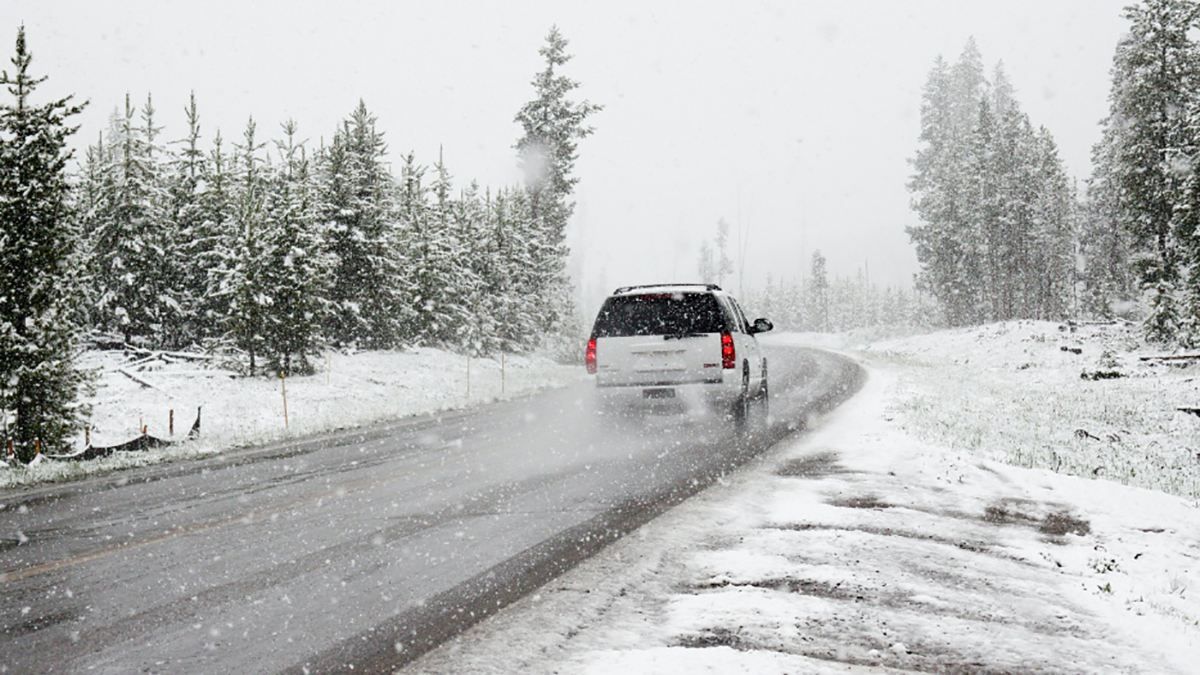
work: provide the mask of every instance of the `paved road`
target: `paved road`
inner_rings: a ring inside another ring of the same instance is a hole
[[[770,348],[773,425],[751,436],[738,435],[720,421],[676,414],[624,420],[598,419],[591,411],[591,388],[583,384],[468,412],[425,418],[235,453],[207,460],[154,467],[74,484],[0,494],[0,672],[273,672],[390,671],[523,595],[698,490],[802,425],[806,416],[833,407],[857,387],[862,371],[846,359],[826,353],[783,346]]]

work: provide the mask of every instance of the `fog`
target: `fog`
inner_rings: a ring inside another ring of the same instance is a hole
[[[824,251],[834,274],[852,274],[868,264],[873,282],[908,286],[917,263],[903,228],[914,220],[905,186],[917,136],[921,86],[936,55],[954,58],[973,35],[989,67],[1002,59],[1027,113],[1054,133],[1069,171],[1082,181],[1104,115],[1112,50],[1123,29],[1119,0],[984,2],[697,2],[343,3],[290,2],[189,4],[156,2],[8,2],[0,7],[8,41],[25,22],[37,72],[51,76],[44,91],[90,99],[76,144],[92,143],[127,90],[138,104],[151,92],[169,138],[181,137],[187,93],[196,90],[206,137],[217,129],[234,138],[251,114],[272,138],[282,120],[295,117],[302,135],[316,145],[362,97],[377,116],[395,158],[412,148],[423,162],[433,162],[441,146],[455,178],[499,186],[520,180],[512,147],[520,132],[512,117],[531,92],[529,82],[541,63],[536,51],[551,23],[560,26],[576,56],[567,69],[581,84],[580,95],[606,107],[594,117],[595,135],[581,143],[573,237],[575,271],[587,305],[617,284],[695,279],[698,241],[712,236],[721,216],[745,239],[745,284],[798,276],[814,248]]]

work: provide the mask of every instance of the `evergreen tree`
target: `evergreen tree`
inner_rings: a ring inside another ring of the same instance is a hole
[[[964,181],[967,175],[965,143],[971,128],[963,123],[964,102],[955,97],[958,90],[969,89],[970,68],[956,69],[960,77],[953,78],[951,68],[939,57],[930,73],[922,96],[920,146],[912,163],[915,171],[908,188],[914,193],[913,207],[922,222],[907,228],[922,266],[921,281],[945,309],[945,316],[951,325],[963,325],[975,320],[978,306],[977,292],[974,286],[978,279],[978,271],[972,276],[974,241],[964,240],[967,220],[963,205],[972,197]],[[977,100],[972,106],[976,116],[980,113]]]
[[[729,256],[729,244],[730,224],[723,218],[718,218],[717,231],[715,242],[715,277],[717,285],[724,287],[725,277],[733,272],[733,263]]]
[[[939,57],[925,87],[920,142],[909,187],[915,196],[913,205],[922,222],[908,229],[922,267],[919,285],[934,297],[951,326],[1018,318],[1062,317],[1067,311],[1074,281],[1075,201],[1052,138],[1045,130],[1036,131],[1016,100],[1014,90],[1001,65],[997,65],[990,88],[983,76],[980,54],[970,41],[958,63],[949,68]]]
[[[75,190],[74,214],[78,221],[78,229],[81,234],[77,250],[80,260],[80,292],[84,298],[78,309],[77,322],[82,326],[95,327],[101,323],[96,307],[102,290],[95,276],[91,261],[95,255],[95,235],[106,213],[107,204],[106,196],[112,194],[112,175],[110,170],[113,165],[109,146],[101,131],[96,144],[87,147],[78,186]]]
[[[469,291],[470,261],[462,257],[455,235],[458,206],[451,197],[453,187],[450,175],[440,151],[438,161],[434,166],[433,179],[426,195],[419,188],[420,174],[417,174],[417,190],[404,192],[405,196],[413,195],[417,201],[412,207],[405,201],[405,213],[423,211],[423,216],[418,216],[420,245],[408,259],[416,272],[415,285],[417,291],[416,313],[418,330],[431,343],[440,345],[457,344],[457,334],[467,321],[466,309],[460,304],[464,299],[461,294]],[[413,157],[410,152],[405,164],[406,171],[411,175]],[[431,203],[425,203],[426,197],[432,197]]]
[[[234,268],[238,262],[232,257],[236,255],[239,232],[236,220],[234,163],[225,151],[223,135],[218,131],[214,137],[212,146],[202,167],[204,189],[198,196],[201,218],[198,232],[192,241],[195,247],[190,261],[196,268],[194,282],[204,293],[195,298],[195,305],[191,312],[195,325],[196,339],[214,347],[223,341],[230,312],[231,295],[225,290],[226,272]]]
[[[540,298],[544,321],[554,326],[574,314],[570,286],[566,276],[567,249],[565,231],[574,209],[572,195],[579,179],[574,174],[578,153],[578,141],[592,134],[594,129],[586,123],[588,118],[601,110],[601,106],[585,101],[575,102],[570,95],[580,85],[560,71],[572,59],[566,50],[569,42],[552,26],[539,53],[545,60],[545,68],[536,75],[532,83],[535,90],[534,98],[521,107],[514,120],[522,126],[523,134],[516,144],[520,167],[524,173],[530,213],[538,231],[537,241],[541,244],[534,249],[535,295]]]
[[[32,58],[23,26],[18,29],[12,71],[0,71],[0,84],[5,86],[12,100],[0,104],[0,327],[0,403],[3,407],[5,441],[13,441],[22,462],[32,459],[37,443],[50,450],[63,450],[86,410],[76,401],[81,388],[86,385],[85,375],[74,363],[78,327],[71,322],[79,296],[75,272],[69,268],[77,242],[68,207],[69,186],[65,169],[71,155],[66,140],[75,130],[66,120],[83,109],[70,96],[35,106],[30,96],[47,78],[34,76],[29,70]]]
[[[309,358],[317,353],[321,345],[321,328],[326,311],[325,294],[328,268],[320,236],[313,183],[304,149],[297,143],[295,121],[283,123],[284,140],[276,142],[280,162],[271,176],[265,201],[263,244],[262,293],[265,299],[263,322],[263,351],[270,369],[283,374],[307,374],[313,371]]]
[[[502,339],[508,350],[526,351],[537,346],[546,329],[546,312],[542,305],[543,297],[538,294],[542,277],[538,270],[537,263],[541,242],[541,230],[534,216],[528,192],[524,190],[511,190],[508,195],[499,226],[503,229],[504,245],[509,262],[507,271],[509,294],[505,319],[500,325]]]
[[[1031,204],[1033,232],[1027,249],[1030,300],[1035,310],[1029,315],[1048,320],[1058,320],[1074,314],[1072,304],[1076,281],[1076,244],[1077,200],[1074,189],[1070,185],[1051,134],[1043,127],[1038,132],[1035,149],[1036,153],[1033,178],[1039,188]]]
[[[1147,338],[1162,340],[1173,338],[1178,333],[1176,301],[1163,295],[1174,293],[1179,277],[1181,258],[1176,233],[1176,206],[1184,201],[1182,195],[1188,156],[1195,141],[1189,138],[1186,114],[1192,108],[1200,78],[1200,52],[1188,33],[1196,27],[1200,7],[1189,0],[1145,0],[1141,4],[1127,7],[1123,15],[1130,21],[1130,31],[1120,40],[1113,59],[1109,117],[1104,121],[1102,151],[1105,160],[1096,169],[1105,172],[1093,186],[1114,192],[1101,200],[1116,209],[1113,215],[1129,235],[1134,269],[1150,299],[1150,312],[1145,325]]]
[[[537,298],[530,295],[533,287],[531,249],[529,238],[532,231],[527,199],[525,191],[504,189],[498,192],[488,208],[486,227],[489,247],[486,257],[490,264],[485,268],[483,283],[490,289],[488,314],[493,318],[497,349],[507,352],[520,352],[535,346],[539,333],[535,321],[538,316]]]
[[[1114,303],[1124,305],[1135,298],[1138,281],[1133,275],[1132,260],[1132,245],[1127,228],[1122,227],[1117,206],[1120,194],[1116,184],[1117,176],[1112,164],[1116,161],[1113,134],[1107,132],[1092,150],[1093,175],[1087,182],[1085,202],[1081,206],[1082,223],[1080,235],[1080,245],[1083,268],[1083,310],[1087,315],[1101,319],[1111,319],[1115,315]]]
[[[127,94],[123,114],[115,118],[111,150],[102,154],[110,162],[102,169],[108,176],[102,183],[99,206],[88,224],[93,246],[90,274],[97,288],[97,317],[100,327],[118,331],[127,342],[156,346],[172,346],[180,331],[182,307],[177,296],[180,274],[176,252],[177,239],[168,216],[168,204],[164,166],[165,154],[157,140],[160,129],[154,122],[155,111],[149,96],[140,113],[141,127],[135,123],[137,114]]]
[[[256,139],[256,124],[251,117],[244,131],[242,144],[235,146],[238,156],[232,188],[232,210],[235,229],[224,244],[223,267],[216,271],[220,280],[219,291],[228,304],[228,313],[225,317],[226,338],[230,344],[245,353],[248,359],[248,374],[256,374],[265,345],[266,316],[271,299],[266,293],[265,270],[267,264],[264,237],[266,226],[265,202],[268,188],[266,170],[260,152],[265,145]]]
[[[715,283],[717,276],[716,270],[717,266],[715,260],[712,245],[706,240],[701,242],[698,260],[698,268],[699,280],[704,283]]]
[[[832,329],[830,318],[830,288],[828,279],[826,257],[818,250],[812,254],[811,264],[810,281],[808,285],[809,293],[808,309],[806,313],[810,318],[810,324],[813,330],[827,332]]]
[[[142,126],[138,131],[142,137],[149,202],[150,250],[146,260],[150,285],[143,290],[150,296],[147,302],[152,320],[149,342],[154,345],[169,348],[182,346],[186,341],[185,335],[187,319],[184,307],[185,298],[180,294],[186,268],[181,255],[182,241],[177,221],[172,210],[168,171],[170,162],[167,152],[158,139],[162,129],[154,123],[156,113],[151,96],[148,95],[140,114]]]
[[[397,225],[393,196],[395,185],[385,162],[386,144],[364,102],[360,101],[350,118],[343,123],[322,158],[320,207],[327,248],[333,264],[330,297],[332,305],[329,334],[335,344],[345,346],[355,345],[372,349],[382,349],[398,346],[403,336],[412,335],[402,290],[407,285],[397,235]]]
[[[191,93],[185,112],[188,127],[187,136],[175,143],[182,147],[172,163],[168,187],[168,215],[175,240],[172,275],[180,299],[182,324],[172,342],[181,346],[196,343],[214,334],[201,312],[208,289],[207,273],[214,261],[215,251],[220,239],[219,232],[206,216],[204,205],[205,176],[209,171],[205,154],[200,145],[200,124],[195,95]]]
[[[1008,160],[999,149],[1006,139],[1001,136],[1001,128],[994,115],[991,100],[982,97],[977,104],[978,116],[965,160],[962,184],[970,198],[962,211],[963,221],[953,226],[961,257],[955,268],[962,278],[956,281],[963,295],[958,298],[963,304],[958,309],[964,321],[977,322],[995,317],[1006,317],[1006,299],[1011,301],[1011,295],[1006,293],[1007,269],[1012,243],[1005,211],[1006,197],[1005,166]]]
[[[398,202],[399,216],[404,228],[404,254],[410,280],[409,313],[412,318],[407,324],[406,339],[419,343],[435,342],[441,330],[441,303],[447,282],[447,268],[451,263],[440,232],[440,224],[429,202],[429,190],[424,181],[425,168],[416,162],[415,154],[411,152],[404,158],[401,174]],[[438,187],[449,192],[448,177],[443,176],[445,182]]]
[[[462,193],[455,204],[452,230],[447,238],[452,247],[451,257],[459,263],[451,266],[451,286],[449,292],[450,319],[453,323],[452,344],[470,355],[482,356],[495,351],[495,326],[485,301],[489,292],[483,283],[484,273],[490,263],[486,259],[488,252],[486,220],[486,208],[480,199],[478,185],[472,182]]]

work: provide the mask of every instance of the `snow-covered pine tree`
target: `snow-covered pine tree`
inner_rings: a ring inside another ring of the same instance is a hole
[[[517,347],[509,327],[514,313],[513,306],[515,298],[512,290],[514,272],[522,262],[514,255],[509,220],[509,198],[507,189],[500,189],[493,195],[489,192],[486,196],[482,241],[480,283],[486,291],[483,301],[484,306],[483,313],[487,316],[490,325],[489,340],[493,346],[490,351],[512,352]]]
[[[333,266],[330,291],[331,311],[328,335],[335,345],[380,349],[396,347],[411,334],[411,319],[407,312],[404,290],[408,285],[405,275],[393,197],[395,185],[384,159],[387,150],[383,134],[376,129],[376,121],[361,100],[350,118],[343,123],[322,155],[321,170],[320,208],[327,249]]]
[[[506,273],[508,280],[508,312],[501,326],[503,338],[510,351],[527,351],[539,346],[546,329],[547,312],[543,306],[544,296],[538,294],[542,279],[537,262],[541,244],[542,231],[537,220],[534,216],[529,192],[521,188],[509,191],[506,201],[502,223],[504,243],[510,261]]]
[[[156,112],[149,93],[140,112],[142,125],[138,131],[143,138],[151,220],[151,255],[147,261],[151,269],[150,279],[153,285],[144,290],[151,294],[149,301],[153,320],[151,342],[158,346],[173,348],[179,347],[186,342],[186,328],[187,318],[184,304],[187,298],[181,293],[185,274],[185,262],[181,256],[183,241],[171,208],[171,196],[169,190],[169,169],[172,162],[159,140],[162,128],[155,123]]]
[[[489,262],[484,268],[482,281],[488,290],[488,313],[492,319],[497,350],[510,353],[524,351],[532,346],[533,318],[537,316],[536,299],[528,296],[531,262],[526,237],[528,226],[527,202],[523,190],[500,189],[491,199],[486,216],[486,225],[488,248],[484,258]]]
[[[826,257],[818,250],[813,253],[811,260],[810,280],[808,286],[808,298],[806,314],[809,318],[808,324],[811,330],[827,332],[831,330],[830,315],[830,286],[828,278]]]
[[[1037,190],[1030,205],[1033,229],[1028,248],[1029,265],[1027,269],[1031,311],[1025,315],[1045,320],[1059,320],[1071,315],[1076,272],[1075,267],[1077,200],[1058,154],[1057,146],[1048,130],[1043,127],[1038,130],[1035,142],[1035,162],[1032,177]]]
[[[1161,341],[1173,340],[1178,333],[1176,300],[1163,294],[1173,294],[1179,278],[1180,252],[1173,221],[1177,206],[1183,202],[1182,185],[1189,169],[1186,157],[1195,140],[1190,138],[1186,117],[1200,88],[1200,51],[1188,33],[1196,28],[1200,6],[1189,0],[1145,0],[1125,9],[1124,16],[1130,23],[1130,30],[1119,42],[1113,59],[1109,117],[1103,122],[1103,146],[1096,151],[1106,160],[1098,165],[1093,187],[1114,192],[1094,201],[1114,207],[1114,217],[1129,235],[1135,272],[1148,296],[1150,313],[1145,322],[1146,337]]]
[[[996,151],[999,162],[996,169],[1002,188],[1002,198],[999,214],[1001,221],[999,229],[1002,239],[1006,244],[999,256],[1001,275],[996,293],[1000,301],[993,320],[1006,320],[1036,316],[1036,281],[1038,267],[1032,259],[1035,231],[1033,206],[1039,197],[1041,188],[1037,174],[1038,154],[1037,140],[1027,115],[1019,110],[1014,102],[1000,123]]]
[[[1004,212],[1005,192],[1004,170],[1011,159],[1004,154],[1000,146],[1004,142],[991,99],[984,97],[977,102],[977,120],[970,134],[960,182],[969,198],[958,212],[964,216],[963,221],[953,226],[962,258],[955,268],[960,278],[957,283],[964,291],[977,298],[979,305],[960,307],[964,321],[973,322],[1006,318],[1005,299],[1010,297],[1006,266],[1015,242],[1011,241]]]
[[[176,244],[172,255],[178,279],[176,290],[182,308],[183,322],[173,342],[179,346],[198,344],[205,338],[212,336],[213,331],[207,330],[203,312],[208,286],[207,272],[213,265],[220,232],[207,216],[204,205],[205,177],[209,173],[208,159],[200,145],[200,122],[194,91],[184,110],[188,128],[186,137],[174,143],[181,147],[171,163],[168,182],[168,212]]]
[[[537,73],[532,83],[535,91],[534,98],[522,106],[514,119],[522,126],[523,134],[516,144],[520,167],[524,173],[530,213],[539,233],[540,245],[534,249],[535,293],[541,300],[541,321],[553,327],[574,315],[570,283],[566,278],[566,262],[568,255],[565,230],[574,209],[572,195],[579,179],[573,174],[578,155],[578,141],[594,133],[587,119],[601,110],[601,106],[586,101],[576,102],[570,96],[580,84],[560,72],[572,57],[567,52],[568,41],[552,26],[539,53],[545,59],[545,68]]]
[[[95,254],[94,234],[105,216],[107,206],[106,197],[112,193],[111,149],[102,132],[98,135],[96,144],[87,147],[77,186],[75,188],[73,213],[78,222],[80,237],[78,249],[82,302],[79,303],[77,324],[91,328],[99,326],[100,319],[95,308],[102,290],[95,279],[90,262]]]
[[[982,57],[972,36],[949,72],[951,137],[950,165],[956,173],[949,176],[948,194],[953,207],[952,227],[960,248],[960,255],[953,268],[958,290],[954,300],[965,323],[974,323],[984,320],[987,301],[986,278],[984,274],[986,243],[982,241],[983,233],[978,226],[979,218],[975,213],[978,205],[968,186],[970,176],[959,174],[969,162],[970,141],[979,119],[980,102],[988,93]]]
[[[216,272],[220,280],[219,292],[228,302],[228,313],[224,318],[225,336],[228,344],[247,354],[247,374],[257,374],[264,348],[265,316],[272,298],[267,295],[264,283],[265,253],[265,201],[268,188],[266,167],[260,153],[264,145],[256,139],[256,125],[252,117],[247,123],[241,144],[235,146],[237,157],[232,185],[232,210],[235,229],[223,244],[222,265]]]
[[[29,70],[32,58],[22,25],[18,30],[12,71],[0,71],[0,81],[12,98],[0,104],[0,330],[0,402],[4,415],[4,439],[13,441],[21,461],[32,460],[37,443],[47,450],[63,450],[78,427],[85,410],[76,399],[88,380],[74,361],[79,326],[71,321],[80,298],[75,270],[70,268],[77,241],[68,210],[69,187],[65,169],[71,155],[66,139],[76,130],[67,119],[83,110],[68,96],[37,105],[30,98],[46,77],[35,77]]]
[[[733,274],[733,263],[729,255],[729,245],[730,225],[723,217],[718,219],[715,240],[715,278],[717,285],[724,287],[725,276]]]
[[[1186,174],[1182,181],[1180,199],[1175,205],[1172,224],[1172,235],[1178,246],[1183,290],[1180,299],[1179,315],[1180,333],[1177,340],[1183,345],[1193,348],[1200,347],[1200,94],[1196,90],[1200,82],[1192,81],[1189,109],[1185,113],[1183,136],[1185,145],[1176,152],[1176,159],[1187,164]],[[1200,10],[1195,14],[1196,22],[1200,24]],[[1161,295],[1162,291],[1156,291],[1156,295]]]
[[[716,265],[712,246],[706,238],[701,242],[698,256],[697,269],[699,276],[699,281],[705,283],[715,283],[716,275]]]
[[[495,352],[495,327],[487,306],[486,298],[489,292],[483,284],[483,274],[489,264],[485,207],[480,198],[478,185],[473,181],[460,195],[454,204],[452,227],[448,240],[452,245],[451,285],[447,299],[450,309],[450,320],[455,323],[451,343],[464,352],[478,357]]]
[[[964,112],[967,106],[977,118],[979,112],[978,97],[969,102],[962,97],[975,95],[970,84],[974,80],[972,67],[951,67],[939,56],[929,75],[922,94],[921,127],[918,150],[912,162],[914,172],[908,187],[914,195],[913,206],[921,222],[908,227],[908,233],[915,246],[921,268],[921,282],[942,306],[946,320],[952,325],[965,325],[976,319],[979,307],[978,274],[972,279],[966,272],[973,266],[973,250],[977,246],[967,233],[967,209],[970,204],[970,192],[964,182],[967,175],[965,147],[974,123]]]
[[[416,162],[415,153],[411,152],[404,157],[397,200],[398,213],[403,229],[403,253],[410,285],[406,297],[409,315],[413,318],[406,324],[405,340],[418,343],[437,342],[441,327],[440,305],[448,282],[447,269],[451,262],[435,213],[429,202],[429,190],[424,181],[425,168]],[[444,189],[449,190],[448,177]]]
[[[198,288],[203,288],[203,293],[194,299],[195,304],[191,311],[198,340],[212,348],[223,341],[230,312],[231,295],[225,290],[226,272],[234,268],[236,261],[231,257],[236,254],[239,231],[236,223],[234,161],[225,153],[223,136],[217,130],[206,162],[202,165],[204,190],[200,194],[201,220],[197,239],[204,239],[204,243],[196,242],[196,257],[188,261],[197,268],[197,276],[194,280]]]
[[[417,167],[412,152],[405,158],[402,195],[402,212],[412,215],[411,232],[417,245],[408,252],[407,259],[412,269],[415,292],[413,310],[419,335],[425,343],[441,345],[456,345],[458,331],[467,321],[466,308],[460,304],[459,274],[470,262],[457,256],[458,243],[455,239],[455,220],[457,207],[452,198],[453,184],[440,150],[438,160],[433,169],[433,178],[426,192],[421,183],[423,168]],[[468,267],[464,276],[470,276]]]
[[[290,120],[282,125],[284,139],[276,142],[279,163],[271,173],[265,198],[261,279],[262,295],[270,300],[263,305],[262,347],[267,367],[272,371],[288,375],[312,373],[313,369],[310,358],[318,353],[322,345],[321,333],[326,312],[325,300],[328,270],[319,230],[313,183],[305,150],[296,138],[296,123]]]
[[[1120,198],[1120,177],[1115,166],[1117,160],[1117,137],[1112,131],[1105,131],[1101,139],[1092,149],[1093,175],[1087,180],[1083,230],[1081,235],[1084,287],[1083,296],[1085,313],[1096,318],[1111,319],[1115,314],[1113,305],[1125,306],[1137,297],[1140,282],[1132,271],[1133,242],[1128,229],[1123,226],[1118,205]]]
[[[983,75],[980,54],[971,40],[953,68],[938,58],[924,89],[920,142],[909,187],[914,194],[913,207],[922,222],[908,229],[922,267],[919,283],[940,304],[944,318],[952,325],[1030,317],[1062,316],[1066,309],[1063,299],[1071,294],[1073,278],[1072,252],[1074,231],[1073,197],[1048,132],[1035,130],[1027,115],[1021,111],[1002,64],[997,64],[990,87]]]
[[[169,259],[174,241],[166,211],[167,201],[162,165],[163,151],[156,141],[160,129],[154,125],[154,109],[149,96],[141,112],[142,127],[135,124],[136,112],[127,94],[123,114],[117,118],[117,127],[109,137],[113,139],[112,166],[113,180],[105,183],[108,193],[102,197],[104,207],[91,226],[94,247],[90,274],[99,289],[97,311],[101,327],[121,333],[127,342],[160,346],[168,343],[168,328],[179,316],[180,304],[174,296],[177,282]]]

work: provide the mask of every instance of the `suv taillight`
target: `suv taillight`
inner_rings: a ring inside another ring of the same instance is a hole
[[[736,367],[736,357],[733,337],[730,333],[725,332],[721,334],[721,347],[722,367],[725,369],[732,369]]]
[[[595,374],[597,370],[596,352],[597,342],[596,338],[593,337],[588,340],[585,356],[585,363],[588,374]]]

